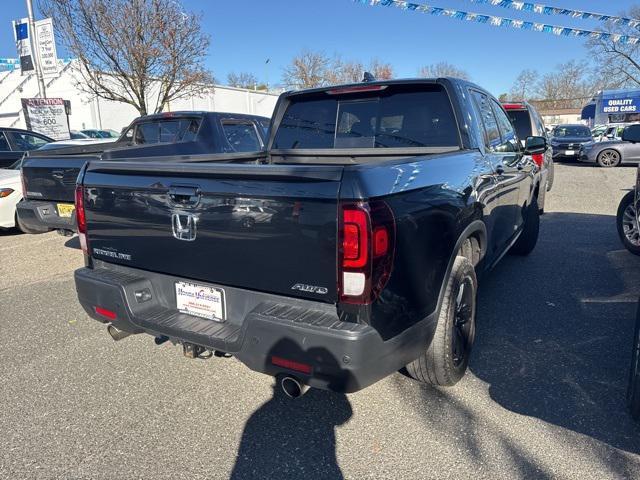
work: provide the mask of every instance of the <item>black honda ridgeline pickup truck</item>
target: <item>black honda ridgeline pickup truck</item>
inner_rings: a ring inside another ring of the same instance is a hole
[[[275,109],[266,150],[226,163],[199,160],[176,163],[90,161],[79,174],[76,196],[77,223],[87,266],[74,272],[79,301],[90,316],[106,324],[114,340],[142,332],[154,335],[158,345],[168,340],[182,344],[186,357],[234,356],[253,370],[276,376],[287,394],[298,397],[308,386],[347,393],[361,389],[404,367],[414,379],[438,385],[453,385],[465,374],[474,338],[477,282],[476,274],[492,267],[508,250],[525,255],[535,248],[539,226],[539,175],[530,155],[545,151],[545,138],[528,137],[524,151],[504,110],[492,95],[472,84],[458,79],[418,80],[378,82],[284,93]]]

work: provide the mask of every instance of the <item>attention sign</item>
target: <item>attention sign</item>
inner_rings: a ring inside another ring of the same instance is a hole
[[[57,140],[66,140],[70,138],[70,134],[67,115],[63,98],[50,98],[46,99],[40,98],[30,98],[28,99],[22,99],[22,103],[27,129],[37,132]]]

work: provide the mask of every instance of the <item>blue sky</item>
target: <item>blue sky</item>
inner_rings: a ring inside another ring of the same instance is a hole
[[[394,8],[372,7],[355,3],[351,0],[273,0],[268,2],[253,0],[183,0],[185,9],[203,13],[203,30],[211,35],[212,40],[207,65],[224,84],[228,72],[251,71],[263,82],[267,77],[270,84],[279,83],[283,69],[294,55],[305,48],[366,62],[375,57],[394,65],[396,77],[414,77],[421,65],[445,61],[458,65],[470,73],[473,80],[497,95],[509,90],[517,74],[524,68],[533,68],[543,73],[553,69],[556,65],[572,59],[590,60],[584,41],[576,38],[557,37],[547,34],[499,28],[405,11]],[[530,14],[484,5],[478,5],[468,0],[413,0],[436,6],[588,29],[599,29],[600,23],[567,18]],[[25,0],[1,0],[0,21],[0,57],[16,57],[10,20],[26,16]],[[618,14],[638,2],[627,0],[548,0],[550,5],[609,14]],[[538,3],[548,3],[543,0],[529,0]],[[272,59],[266,66],[266,58]]]

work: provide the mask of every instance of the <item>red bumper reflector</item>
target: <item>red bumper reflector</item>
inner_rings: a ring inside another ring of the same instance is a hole
[[[116,313],[114,312],[98,306],[94,307],[96,313],[99,315],[103,316],[111,320],[115,320],[116,318]]]
[[[271,356],[271,362],[273,365],[285,368],[306,374],[310,374],[312,369],[310,365],[305,364],[282,358],[283,357]]]

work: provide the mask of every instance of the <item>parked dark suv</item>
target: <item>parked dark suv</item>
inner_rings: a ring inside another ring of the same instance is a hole
[[[542,119],[535,108],[527,102],[507,102],[502,104],[515,128],[519,139],[524,143],[527,137],[536,136],[548,138],[547,130]],[[554,177],[554,166],[552,149],[548,148],[544,154],[539,154],[533,155],[533,160],[541,170],[541,184],[546,184],[548,192],[552,188]]]
[[[593,143],[593,138],[590,130],[587,126],[579,124],[566,124],[556,126],[552,133],[552,137],[550,142],[553,149],[553,158],[555,161],[564,160],[577,160],[580,154],[580,150],[584,143]]]

